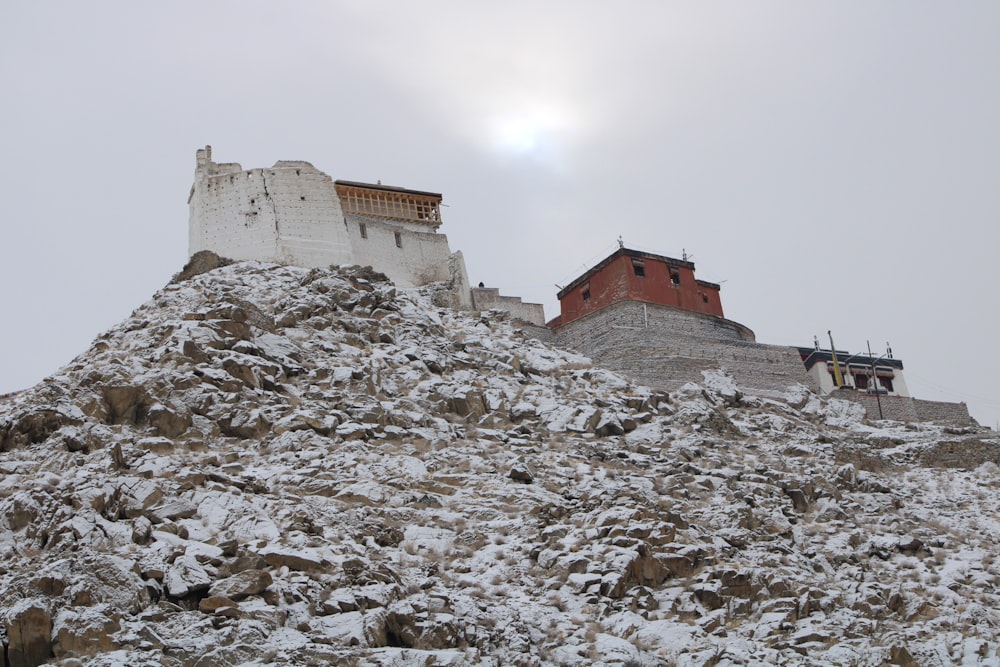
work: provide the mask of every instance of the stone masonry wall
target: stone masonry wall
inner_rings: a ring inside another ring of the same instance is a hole
[[[230,168],[218,173],[197,178],[190,199],[189,256],[201,250],[209,250],[235,260],[257,259],[267,261],[279,261],[277,242],[277,229],[273,207],[265,198],[266,193],[261,170],[244,172],[238,164],[217,166]]]
[[[860,404],[865,408],[867,417],[871,419],[881,418],[902,421],[929,421],[938,423],[964,425],[977,425],[964,403],[953,403],[929,401],[900,396],[878,396],[851,389],[841,388],[830,394],[831,397],[847,400]]]
[[[971,416],[965,403],[937,402],[918,399],[913,399],[914,407],[919,421],[932,421],[942,423],[952,423],[965,425],[978,424]]]
[[[795,384],[812,385],[797,350],[790,347],[756,344],[751,330],[733,321],[671,307],[628,301],[613,304],[559,328],[554,333],[555,343],[591,357],[596,364],[628,374],[640,382],[657,388],[674,389],[689,381],[702,382],[701,371],[721,368],[732,374],[738,385],[761,395],[774,395]]]
[[[545,320],[543,306],[536,303],[525,303],[519,297],[502,296],[497,288],[476,287],[471,289],[472,302],[474,310],[485,311],[496,309],[508,312],[513,317],[537,325],[544,325]]]
[[[278,162],[273,169],[260,169],[275,216],[281,261],[294,265],[323,267],[347,262],[353,254],[352,244],[344,227],[340,204],[329,177],[305,162]]]
[[[308,267],[352,263],[353,253],[337,197],[330,178],[306,162],[279,162],[272,168],[243,171],[239,164],[220,165],[210,162],[198,168],[190,202],[189,251],[210,250],[231,259],[273,261]]]
[[[878,419],[882,418],[900,421],[918,421],[917,413],[914,407],[914,402],[911,397],[895,396],[878,396],[858,391],[852,388],[846,388],[842,387],[830,393],[830,397],[849,401],[860,404],[865,408],[866,414],[869,419]],[[880,403],[882,417],[880,417]]]

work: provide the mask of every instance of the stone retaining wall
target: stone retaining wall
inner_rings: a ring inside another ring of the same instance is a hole
[[[545,321],[543,308],[541,304],[523,302],[519,297],[501,296],[498,288],[473,287],[471,291],[472,306],[474,310],[485,311],[496,309],[508,312],[513,317],[543,328]]]
[[[552,343],[588,355],[596,364],[628,375],[649,386],[673,390],[690,381],[703,382],[702,371],[721,368],[731,374],[739,386],[761,395],[774,395],[795,384],[812,385],[796,348],[755,343],[753,332],[741,324],[722,318],[665,306],[623,300],[560,327],[554,331]]]
[[[865,409],[867,417],[871,419],[878,419],[882,418],[900,421],[920,421],[914,406],[914,401],[911,397],[893,396],[884,396],[877,397],[873,394],[858,391],[854,389],[842,387],[830,393],[830,397],[850,401],[862,405]],[[881,418],[880,415],[880,403],[881,405]]]
[[[957,403],[929,401],[918,399],[913,399],[915,409],[919,421],[930,421],[942,423],[971,424],[978,424],[969,414],[967,406],[964,402]]]
[[[830,393],[831,397],[847,400],[860,404],[865,408],[868,418],[873,419],[881,418],[902,421],[929,421],[938,423],[962,425],[978,425],[970,415],[965,403],[936,402],[900,396],[878,396],[852,389],[842,388]]]
[[[738,386],[756,395],[775,396],[797,383],[816,390],[815,382],[806,372],[797,348],[756,343],[751,330],[733,321],[671,307],[625,300],[608,306],[553,330],[539,326],[524,326],[525,331],[546,343],[576,351],[591,358],[596,365],[627,375],[647,386],[672,390],[688,382],[701,382],[703,370],[721,369],[732,375]],[[900,396],[877,396],[842,387],[829,396],[862,404],[869,419],[880,419],[879,400],[882,418],[901,421],[928,421],[947,424],[978,426],[964,403],[935,402]]]

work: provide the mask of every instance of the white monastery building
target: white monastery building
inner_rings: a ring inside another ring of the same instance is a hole
[[[235,260],[259,260],[309,267],[324,267],[332,265],[370,265],[401,287],[413,287],[441,281],[450,282],[459,307],[472,307],[466,268],[460,252],[451,253],[446,235],[436,233],[441,224],[441,194],[366,183],[335,180],[305,161],[278,161],[273,167],[244,170],[239,163],[215,163],[210,146],[198,150],[195,177],[190,193],[189,255],[205,249]]]
[[[903,364],[901,360],[892,357],[890,351],[884,356],[875,357],[867,355],[821,349],[817,346],[813,348],[798,348],[807,372],[820,393],[826,395],[842,387],[867,393],[906,397],[910,396],[903,373]],[[838,386],[835,363],[839,371],[840,383]]]

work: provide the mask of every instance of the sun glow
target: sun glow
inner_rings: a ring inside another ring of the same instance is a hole
[[[489,126],[489,135],[493,150],[499,155],[514,158],[527,158],[555,167],[560,165],[564,157],[564,153],[571,139],[573,124],[569,114],[550,107],[520,108],[502,115],[495,116]]]

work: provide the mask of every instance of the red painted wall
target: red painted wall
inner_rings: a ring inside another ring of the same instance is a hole
[[[636,276],[632,257],[624,254],[617,257],[560,298],[560,316],[550,322],[549,326],[559,326],[617,301],[633,300],[677,307],[698,312],[724,317],[718,287],[696,281],[693,270],[685,266],[674,266],[673,270],[679,274],[680,285],[674,285],[671,280],[671,264],[647,257],[642,258],[645,276]],[[589,301],[584,299],[582,294],[589,289],[590,295]]]

